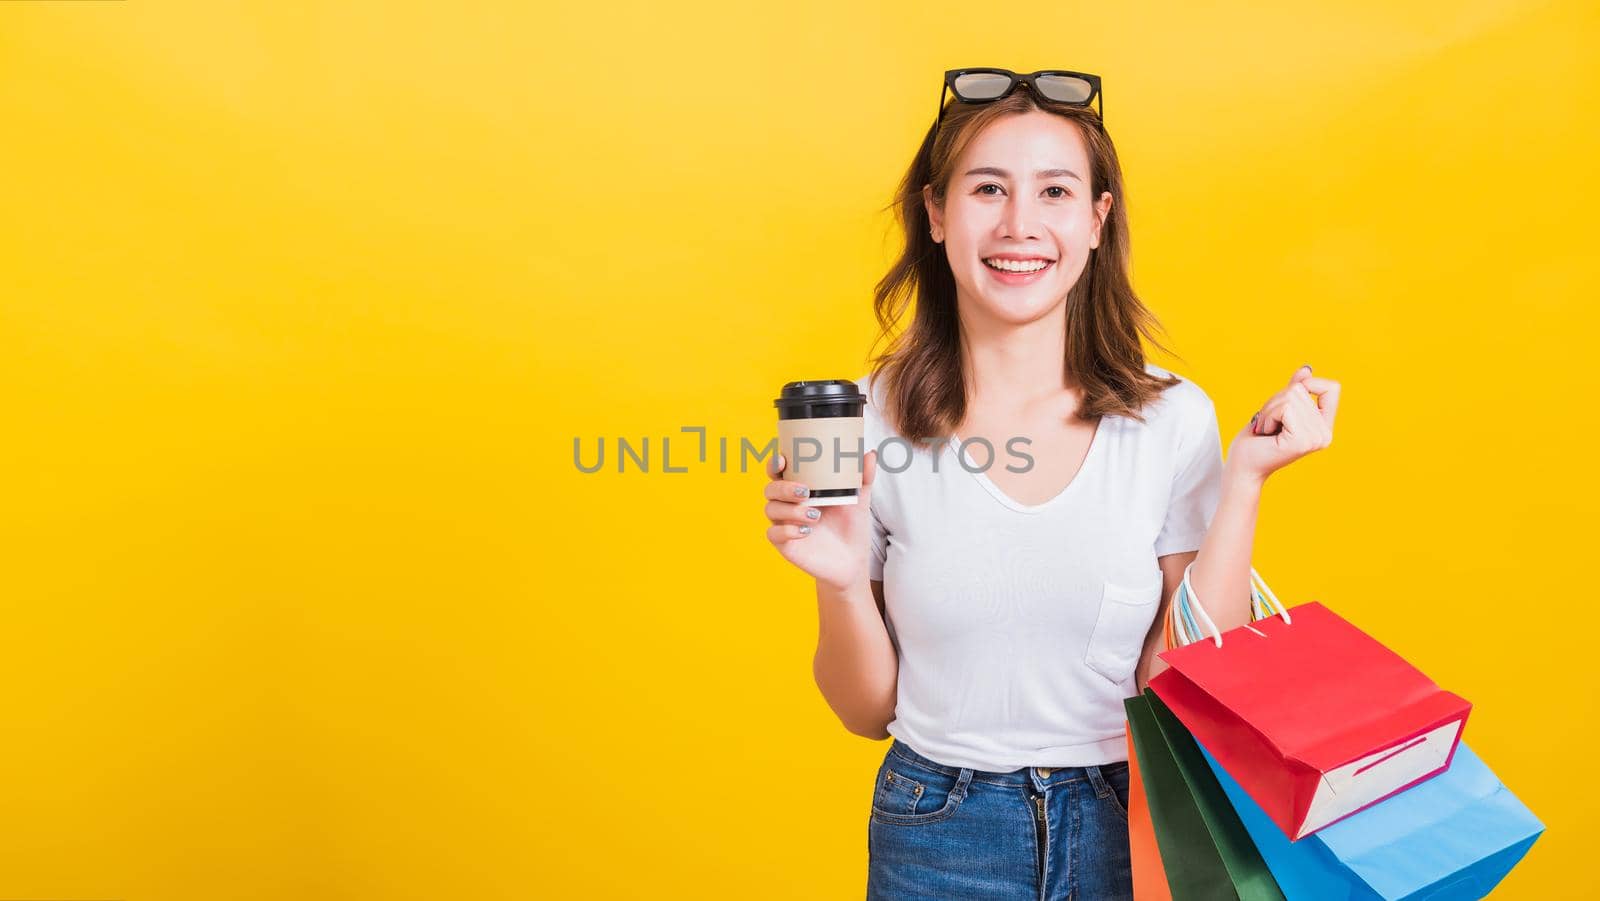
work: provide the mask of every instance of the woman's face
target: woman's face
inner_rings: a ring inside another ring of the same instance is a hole
[[[1099,246],[1101,227],[1113,202],[1109,191],[1091,200],[1087,151],[1076,126],[1060,116],[1036,111],[1003,117],[987,126],[968,146],[952,171],[943,210],[933,204],[931,186],[923,189],[934,239],[942,241],[956,282],[963,318],[978,315],[1014,325],[1041,319],[1061,305],[1085,267],[1090,249]]]

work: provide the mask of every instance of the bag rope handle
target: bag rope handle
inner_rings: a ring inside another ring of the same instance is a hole
[[[1201,622],[1209,631],[1212,642],[1218,647],[1223,646],[1220,631],[1211,619],[1194,591],[1190,575],[1193,562],[1186,566],[1173,602],[1169,607],[1164,630],[1165,642],[1168,650],[1205,639],[1208,635],[1201,629]],[[1277,614],[1288,624],[1293,624],[1290,614],[1257,571],[1251,566],[1251,623]],[[1194,617],[1197,612],[1199,621]]]

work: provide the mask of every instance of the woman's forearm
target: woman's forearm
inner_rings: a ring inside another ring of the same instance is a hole
[[[1236,471],[1231,467],[1225,467],[1220,501],[1191,569],[1190,579],[1196,595],[1219,630],[1226,631],[1250,621],[1250,572],[1254,535],[1263,485],[1261,477]]]
[[[818,584],[819,637],[813,665],[815,681],[830,707],[851,733],[875,739],[887,738],[886,726],[893,718],[897,692],[898,659],[869,582],[863,581],[852,589],[842,592]]]

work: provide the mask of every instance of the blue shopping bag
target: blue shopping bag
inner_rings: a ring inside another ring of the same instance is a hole
[[[1371,901],[1477,899],[1487,895],[1526,853],[1545,827],[1499,780],[1463,742],[1458,744],[1448,770],[1293,843],[1203,746],[1201,750],[1286,897],[1311,901]]]

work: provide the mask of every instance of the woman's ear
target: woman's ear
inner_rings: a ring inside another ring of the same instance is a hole
[[[933,240],[937,243],[941,243],[944,239],[942,221],[942,210],[935,204],[931,185],[924,185],[922,191],[923,201],[930,223],[930,233]]]
[[[1091,249],[1097,249],[1101,240],[1104,225],[1109,215],[1113,202],[1112,193],[1105,191],[1095,205],[1095,216],[1096,220],[1093,234],[1091,238]]]

